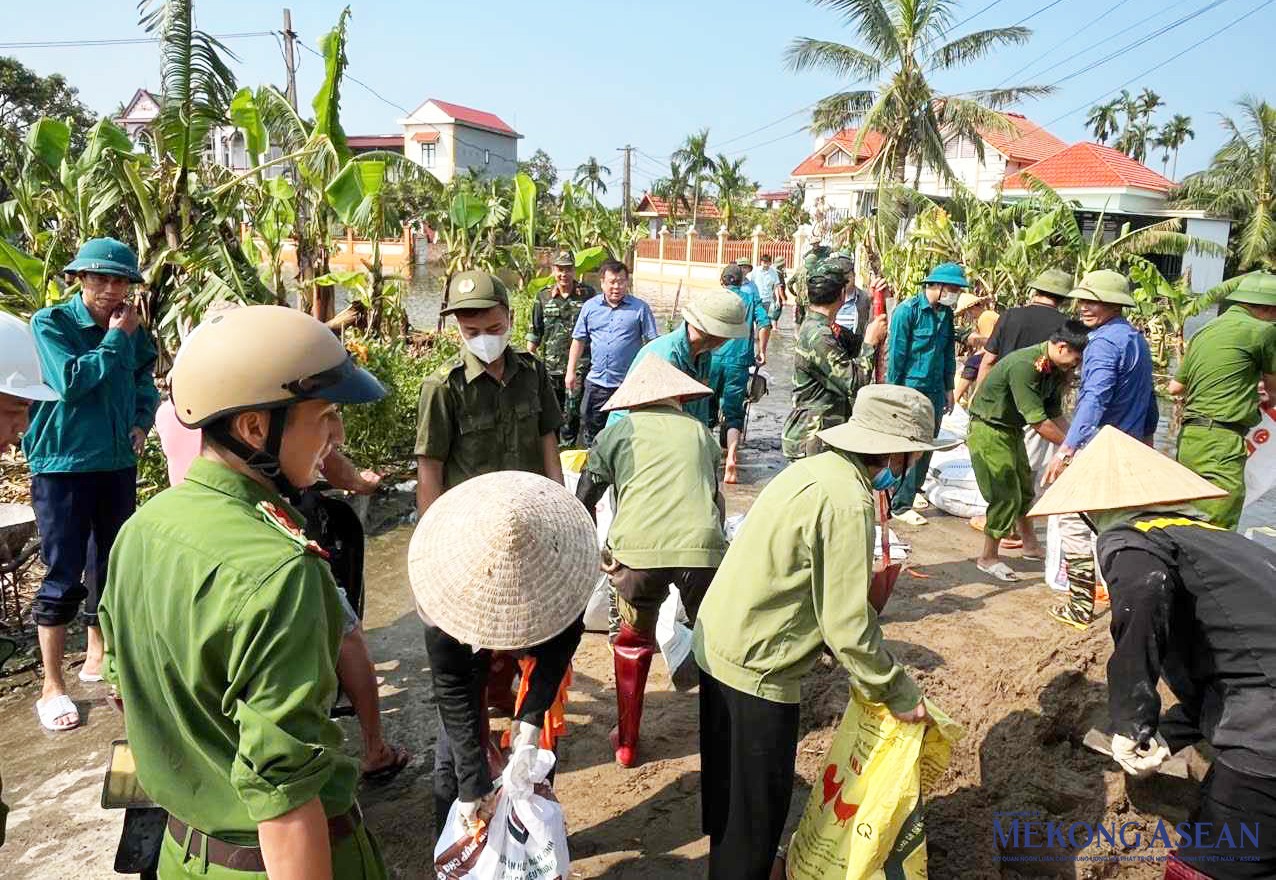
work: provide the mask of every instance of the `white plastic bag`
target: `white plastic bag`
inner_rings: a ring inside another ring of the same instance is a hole
[[[584,625],[587,632],[609,632],[609,624],[611,589],[610,580],[606,574],[600,573],[597,579],[592,593],[587,603],[584,615]]]
[[[1249,454],[1244,476],[1246,489],[1245,506],[1248,507],[1276,487],[1276,441],[1276,410],[1276,406],[1268,406],[1260,410],[1262,421],[1248,433],[1246,443]]]
[[[1097,559],[1097,538],[1078,515],[1048,516],[1044,575],[1046,583],[1052,590],[1067,593],[1069,589],[1067,557],[1091,555],[1095,560],[1096,583],[1102,586],[1103,580],[1099,571]]]
[[[688,661],[692,651],[692,632],[687,623],[688,619],[682,605],[679,592],[675,589],[670,589],[670,593],[661,606],[657,621],[655,635],[663,658],[670,674],[675,680],[675,686],[681,681],[677,675]]]
[[[475,841],[469,834],[459,812],[459,804],[454,802],[449,812],[447,823],[435,846],[434,867],[436,880],[562,880],[571,876],[564,812],[545,781],[556,760],[552,751],[538,750],[530,775],[533,788],[521,791],[511,778],[508,766],[500,781],[497,805],[491,820]]]

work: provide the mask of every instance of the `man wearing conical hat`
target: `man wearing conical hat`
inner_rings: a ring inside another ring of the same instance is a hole
[[[617,508],[606,543],[612,560],[609,571],[621,620],[618,634],[612,639],[619,722],[611,734],[617,762],[628,768],[636,763],[645,684],[656,646],[655,631],[658,614],[672,584],[678,588],[684,608],[692,621],[727,547],[722,524],[725,505],[716,479],[722,452],[705,427],[682,408],[685,402],[710,396],[713,391],[658,357],[647,358],[634,367],[608,405],[629,410],[627,416],[605,428],[591,449],[576,493],[590,512],[610,486],[617,491]],[[697,677],[693,660],[683,669],[674,671],[675,686],[693,685]]]
[[[1218,754],[1202,785],[1200,802],[1189,817],[1191,839],[1181,844],[1164,872],[1167,878],[1230,880],[1276,877],[1276,713],[1276,554],[1232,531],[1208,524],[1194,508],[1203,501],[1224,496],[1227,492],[1112,427],[1104,427],[1030,512],[1031,516],[1081,513],[1098,534],[1098,561],[1111,593],[1113,653],[1107,668],[1113,756],[1127,773],[1140,776],[1154,772],[1171,754],[1204,738]],[[1162,680],[1179,702],[1163,714],[1158,688]]]
[[[1153,381],[1153,366],[1150,348],[1143,334],[1124,318],[1123,309],[1135,305],[1127,278],[1114,270],[1097,270],[1085,274],[1070,295],[1076,304],[1078,317],[1091,331],[1083,360],[1074,415],[1067,435],[1046,468],[1043,481],[1048,486],[1061,474],[1078,450],[1084,447],[1103,426],[1111,425],[1140,441],[1152,443],[1158,418]],[[1065,625],[1084,630],[1093,620],[1096,593],[1095,566],[1089,534],[1076,516],[1058,519],[1069,587],[1069,600],[1049,608],[1050,617]]]
[[[673,330],[649,342],[641,348],[628,369],[632,370],[646,357],[654,355],[668,362],[697,382],[709,385],[711,354],[731,339],[743,338],[748,332],[747,316],[742,302],[738,297],[723,289],[697,290],[682,309],[683,323]],[[683,409],[707,427],[712,423],[708,398],[687,400]],[[625,416],[625,410],[612,408],[607,421],[609,426]]]
[[[1276,393],[1276,273],[1256,272],[1244,276],[1227,301],[1233,305],[1195,334],[1169,391],[1185,398],[1184,421],[1177,448],[1177,461],[1229,492],[1226,498],[1200,502],[1200,507],[1214,525],[1235,529],[1245,502],[1246,435],[1260,421],[1258,383],[1262,381],[1269,396]]]
[[[875,491],[889,491],[922,454],[956,445],[936,438],[933,403],[917,389],[873,384],[859,391],[850,420],[819,434],[829,450],[789,465],[763,489],[723,561],[700,608],[694,632],[694,652],[700,671],[702,817],[710,842],[709,877],[760,880],[769,877],[792,797],[802,680],[826,649],[848,670],[857,689],[872,701],[884,703],[897,718],[910,722],[925,721],[927,714],[920,690],[886,647],[869,595],[873,564]]]

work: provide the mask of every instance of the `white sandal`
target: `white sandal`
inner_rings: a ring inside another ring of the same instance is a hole
[[[1018,582],[1021,578],[1005,563],[1000,561],[988,567],[976,563],[977,567],[980,571],[993,577],[1002,582]]]
[[[36,709],[40,722],[45,729],[54,732],[65,732],[77,728],[81,722],[78,709],[68,695],[61,694],[47,700],[37,700]],[[71,715],[76,719],[69,725],[60,726],[55,723],[59,717]]]

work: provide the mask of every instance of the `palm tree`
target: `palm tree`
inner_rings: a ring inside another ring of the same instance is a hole
[[[1158,108],[1164,106],[1165,103],[1158,94],[1146,87],[1141,90],[1139,97],[1136,100],[1136,104],[1139,114],[1145,123],[1149,123],[1152,115]]]
[[[575,172],[574,182],[588,189],[592,197],[596,198],[600,190],[604,195],[607,191],[607,184],[603,181],[604,176],[610,177],[612,173],[610,168],[601,165],[594,156],[590,156],[585,162],[578,166]]]
[[[749,181],[744,175],[742,169],[746,158],[730,160],[726,155],[719,153],[714,162],[714,172],[712,181],[717,190],[718,203],[723,223],[730,231],[737,207],[742,197],[750,194],[756,191],[756,183]]]
[[[1121,108],[1118,101],[1114,100],[1103,104],[1096,105],[1091,108],[1087,123],[1088,127],[1100,144],[1106,145],[1107,140],[1117,134],[1120,128],[1120,122],[1118,116]]]
[[[1189,140],[1195,139],[1195,131],[1191,128],[1192,122],[1190,117],[1180,114],[1175,114],[1161,129],[1158,142],[1166,151],[1166,156],[1173,154],[1174,169],[1172,179],[1177,173],[1177,161],[1179,149]]]
[[[1136,161],[1142,162],[1146,160],[1149,142],[1153,139],[1154,130],[1150,123],[1145,121],[1135,121],[1125,129],[1114,144],[1115,148],[1125,153]]]
[[[978,61],[1003,46],[1020,45],[1029,40],[1031,30],[1019,26],[978,31],[948,40],[957,4],[952,0],[809,0],[814,4],[840,12],[866,48],[862,49],[826,40],[799,38],[786,49],[785,62],[791,71],[822,70],[858,83],[872,81],[872,87],[839,92],[820,100],[813,113],[811,129],[817,133],[832,133],[852,125],[860,126],[855,145],[858,150],[869,129],[883,136],[883,146],[873,161],[876,175],[902,184],[907,162],[930,166],[945,180],[955,177],[944,154],[944,144],[957,135],[974,143],[981,160],[983,151],[982,130],[1011,131],[1011,125],[998,110],[1022,99],[1048,94],[1052,89],[1046,86],[1020,86],[941,94],[932,87],[929,77]]]
[[[708,156],[707,147],[709,128],[688,135],[682,147],[675,151],[671,158],[681,164],[685,170],[692,189],[692,206],[691,225],[694,230],[698,217],[698,209],[704,182],[715,172],[715,162]]]
[[[1237,117],[1221,116],[1222,125],[1230,139],[1214,154],[1209,169],[1186,177],[1176,201],[1181,204],[1228,216],[1233,219],[1233,249],[1241,270],[1256,268],[1276,269],[1276,116],[1276,107],[1254,96],[1246,95],[1237,103],[1240,111]]]
[[[652,186],[652,193],[665,200],[668,205],[668,222],[671,227],[676,227],[678,213],[682,205],[687,204],[687,192],[689,185],[689,177],[685,169],[676,158],[670,158],[670,164],[669,175],[655,181]]]

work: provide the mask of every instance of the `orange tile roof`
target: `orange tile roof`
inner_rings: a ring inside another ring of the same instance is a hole
[[[423,131],[414,133],[412,140],[417,143],[426,144],[438,143],[440,136],[438,131]]]
[[[1006,117],[1016,129],[1016,134],[980,130],[980,134],[986,142],[1012,160],[1023,162],[1037,162],[1048,158],[1067,148],[1067,143],[1058,138],[1021,114],[1007,112]]]
[[[848,154],[855,155],[854,143],[858,134],[858,129],[848,128],[837,133],[791,172],[792,177],[811,176],[825,176],[854,174],[862,170],[881,149],[883,138],[879,133],[872,131],[867,132],[856,159],[861,160],[851,165],[827,166],[824,153],[830,145],[835,145]]]
[[[1003,190],[1027,190],[1024,174],[1029,174],[1055,189],[1118,188],[1131,187],[1160,192],[1168,192],[1176,185],[1169,179],[1115,149],[1091,142],[1079,142],[1006,178],[1003,183]]]
[[[635,213],[639,215],[654,216],[665,218],[669,217],[669,206],[667,200],[645,192]],[[702,196],[699,202],[697,212],[699,218],[715,219],[721,217],[715,201]],[[682,206],[685,216],[689,217],[691,210],[691,199],[683,199]]]

